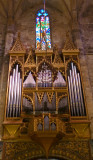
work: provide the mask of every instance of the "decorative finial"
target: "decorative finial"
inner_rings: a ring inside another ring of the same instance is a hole
[[[30,49],[32,52],[32,46],[31,44]]]
[[[73,50],[77,48],[75,47],[73,42],[72,41],[70,37],[70,32],[68,30],[66,34],[66,39],[64,47],[65,50],[70,50],[68,49]]]
[[[69,34],[70,33],[69,30],[66,32],[66,37],[70,37]]]
[[[55,51],[56,50],[58,50],[58,45],[56,43],[54,46]]]
[[[20,32],[18,32],[18,37],[20,40]]]

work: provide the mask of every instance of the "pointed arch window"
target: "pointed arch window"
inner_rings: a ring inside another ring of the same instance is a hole
[[[50,33],[50,28],[49,17],[48,12],[43,9],[42,9],[38,11],[36,19],[36,49],[46,50],[46,48],[51,48],[51,44]]]

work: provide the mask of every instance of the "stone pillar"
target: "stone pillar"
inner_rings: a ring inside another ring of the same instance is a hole
[[[15,29],[13,28],[15,27],[14,22],[13,7],[14,3],[13,5],[13,0],[9,0],[9,4],[8,15],[7,30],[5,44],[5,57],[8,53],[8,52],[12,46],[13,42],[14,32]]]
[[[83,84],[84,91],[86,104],[88,115],[90,122],[91,122],[90,125],[91,139],[93,139],[93,100],[92,89],[91,85],[90,80],[88,69],[87,62],[87,54],[85,49],[84,46],[83,42],[81,37],[82,37],[81,33],[82,34],[80,27],[80,25],[77,18],[77,9],[76,4],[77,0],[73,0],[72,16],[73,16],[72,30],[72,34],[74,42],[79,50],[80,50],[80,54],[79,57],[80,59],[81,73]],[[92,144],[91,146],[93,146]]]
[[[9,62],[9,58],[8,51],[9,51],[11,47],[13,42],[14,32],[14,24],[13,9],[13,1],[11,0],[9,0],[8,5],[9,8],[8,13],[8,18],[6,31],[5,40],[5,49],[3,57],[3,61],[1,74],[0,81],[1,81],[0,86],[0,143],[2,143],[3,129],[2,122],[3,124],[4,118],[4,113],[6,101],[6,94],[7,86],[8,74]],[[1,154],[1,151],[0,153]],[[1,155],[0,156],[1,158]]]

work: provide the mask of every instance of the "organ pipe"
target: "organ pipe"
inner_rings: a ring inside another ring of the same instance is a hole
[[[77,93],[78,97],[78,104],[80,112],[81,116],[82,114],[81,104],[80,95],[81,97],[79,90],[79,86],[78,77],[76,71],[76,67],[74,65],[74,70],[76,82]]]
[[[15,72],[15,68],[13,71],[12,81],[12,85],[11,83],[12,87],[11,92],[11,97],[10,110],[10,117],[14,116],[13,115],[13,96],[14,86],[14,82]]]
[[[22,79],[20,77],[20,72],[18,72],[18,66],[17,64],[15,69],[13,69],[13,73],[10,77],[9,87],[8,92],[8,96],[7,111],[6,116],[9,117],[18,117],[20,115],[21,105],[21,97],[22,83]]]
[[[73,106],[72,97],[71,88],[70,79],[68,75],[68,79],[69,91],[70,100],[71,112],[72,117],[74,115],[73,110]]]
[[[78,72],[78,76],[79,88],[80,93],[81,97],[80,95],[82,107],[83,115],[84,116],[85,115],[84,108],[83,98],[81,86],[80,77]]]
[[[19,101],[19,91],[20,83],[19,85],[20,79],[20,73],[18,73],[17,77],[18,75],[18,77],[17,81],[18,79],[17,84],[18,84],[17,87],[17,92],[16,96],[17,94],[16,105],[16,118],[18,114],[19,116],[19,111],[18,107]]]
[[[74,70],[73,63],[71,64],[72,66],[72,77],[73,85],[74,91],[73,89],[75,99],[75,103],[76,111],[77,113],[75,114],[79,116],[78,101],[77,92],[76,88],[76,84]]]
[[[70,69],[70,80],[71,86],[72,98],[73,105],[74,115],[76,115],[75,100],[74,95],[74,87],[72,77],[72,73]]]
[[[19,91],[18,104],[18,112],[19,116],[21,112],[21,94],[22,84],[22,80],[20,78],[20,74],[19,77]]]
[[[77,73],[76,68],[73,64],[72,62],[71,65],[70,76],[68,76],[68,81],[69,95],[70,100],[71,112],[72,116],[83,116],[85,115],[85,111],[83,99],[83,95],[81,86],[80,77],[79,73]]]
[[[7,117],[10,116],[10,107],[9,109],[10,104],[11,92],[11,86],[12,80],[12,76],[10,76],[10,77],[9,90],[9,92],[8,102],[7,113]]]
[[[14,86],[14,94],[13,107],[13,118],[15,116],[16,112],[16,106],[17,108],[16,104],[17,100],[16,102],[17,94],[17,80],[18,70],[18,66],[17,64],[16,69],[14,80],[15,85]]]

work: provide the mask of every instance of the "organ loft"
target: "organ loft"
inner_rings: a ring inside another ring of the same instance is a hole
[[[23,1],[16,0],[16,6],[14,1],[10,0],[9,3],[8,10],[4,7],[5,3],[1,0],[0,5],[3,7],[4,11],[8,13],[7,29],[5,43],[3,62],[1,62],[2,66],[2,72],[0,81],[2,85],[0,94],[3,110],[0,121],[1,132],[0,135],[0,155],[2,160],[47,160],[45,159],[54,160],[92,160],[92,110],[90,110],[92,104],[91,97],[91,89],[87,88],[90,87],[87,75],[86,63],[89,63],[89,52],[87,55],[87,59],[85,59],[86,55],[80,37],[80,30],[77,15],[76,8],[83,3],[78,4],[77,0],[71,0],[71,4],[72,8],[70,13],[69,3],[64,0],[57,0],[59,8],[51,1],[45,0],[40,3],[35,0],[36,4],[32,3],[33,0]],[[86,15],[83,9],[82,17]],[[0,14],[4,14],[1,9]],[[61,21],[62,19],[62,25],[60,29]],[[5,86],[6,86],[6,90],[4,91]],[[63,8],[60,8],[62,4]],[[83,23],[83,21],[79,23]]]

